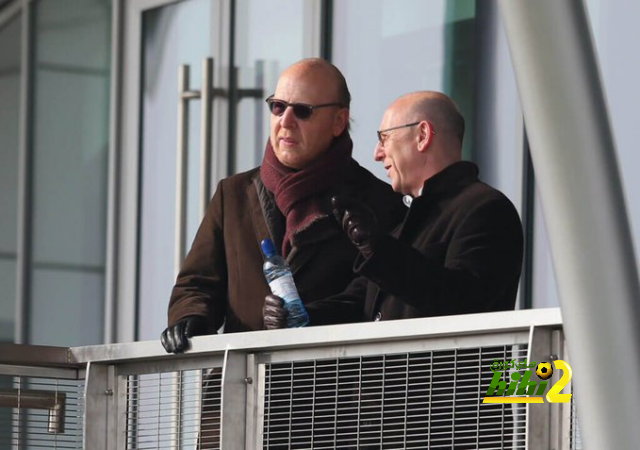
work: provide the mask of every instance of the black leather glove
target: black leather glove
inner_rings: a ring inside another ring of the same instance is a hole
[[[376,217],[371,209],[364,204],[352,199],[347,198],[343,196],[334,196],[331,200],[333,208],[333,213],[336,218],[351,241],[366,258],[371,257],[375,245],[379,237],[379,231]]]
[[[288,312],[285,308],[283,299],[273,294],[269,294],[265,298],[263,309],[264,326],[266,330],[287,328],[287,322]]]
[[[182,353],[190,347],[189,338],[196,336],[207,334],[207,321],[203,316],[186,316],[173,325],[164,330],[161,335],[161,342],[163,346],[168,353]]]

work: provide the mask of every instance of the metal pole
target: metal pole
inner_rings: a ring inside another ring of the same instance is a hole
[[[117,339],[117,302],[118,244],[119,240],[118,227],[119,220],[118,209],[120,202],[119,191],[120,157],[119,153],[121,129],[119,121],[121,103],[119,99],[122,85],[121,71],[122,65],[122,14],[122,0],[115,0],[112,5],[112,40],[111,45],[112,53],[111,63],[109,132],[108,169],[107,206],[107,220],[105,285],[104,326],[103,343],[114,343]]]
[[[501,0],[500,5],[510,47],[531,147],[531,152],[548,229],[569,350],[569,361],[573,369],[579,418],[586,449],[619,448],[636,448],[640,435],[637,419],[640,415],[640,351],[640,291],[637,268],[607,107],[586,9],[581,0]]]
[[[21,344],[29,342],[29,310],[31,278],[30,270],[33,216],[32,207],[33,188],[32,183],[32,132],[33,110],[32,104],[33,90],[33,70],[32,57],[33,53],[32,30],[33,3],[23,2],[21,25],[21,68],[20,91],[20,114],[18,174],[18,225],[17,229],[16,286],[16,301],[14,343]]]
[[[200,219],[203,218],[209,204],[212,168],[211,166],[212,136],[213,90],[213,58],[206,58],[203,60],[202,75],[201,102],[201,140],[200,169]]]
[[[181,65],[179,69],[178,81],[179,85],[178,122],[178,141],[176,165],[176,226],[174,270],[176,275],[178,274],[185,254],[186,224],[187,176],[188,164],[188,129],[189,113],[188,104],[190,96],[189,87],[189,66],[185,65]]]

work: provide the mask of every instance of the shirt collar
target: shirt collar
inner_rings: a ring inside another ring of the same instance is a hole
[[[414,199],[411,195],[404,195],[403,197],[403,201],[404,205],[408,208],[410,208],[412,203]],[[418,195],[418,197],[421,196],[424,188],[424,186],[420,188]]]

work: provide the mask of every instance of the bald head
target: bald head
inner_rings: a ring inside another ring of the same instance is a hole
[[[328,88],[332,90],[335,97],[344,107],[349,108],[351,100],[351,95],[348,88],[347,83],[343,75],[337,67],[325,60],[320,58],[308,58],[297,62],[285,69],[281,76],[295,75],[297,77],[302,77],[313,76],[314,78],[323,80],[326,84]]]
[[[439,135],[452,137],[458,140],[461,147],[465,129],[465,122],[457,106],[451,98],[439,92],[431,91],[419,91],[401,97],[392,104],[391,108],[397,108],[405,113],[408,121],[415,121],[426,120],[430,122]]]

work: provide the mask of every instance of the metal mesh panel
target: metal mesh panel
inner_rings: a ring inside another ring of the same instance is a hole
[[[82,449],[82,443],[84,403],[84,381],[61,379],[12,376],[0,376],[0,449]]]
[[[571,450],[582,450],[583,447],[582,442],[582,438],[580,430],[580,426],[577,413],[577,406],[574,400],[575,396],[574,390],[572,385],[571,409],[570,430],[570,446]]]
[[[343,448],[376,449],[475,449],[525,449],[525,409],[523,405],[482,404],[493,374],[489,367],[494,360],[525,359],[527,345],[484,348],[460,349],[328,359],[266,364],[263,439],[264,449],[339,449]]]
[[[201,369],[139,375],[128,375],[127,380],[127,449],[135,450],[154,449],[219,449],[221,382],[221,369]]]

